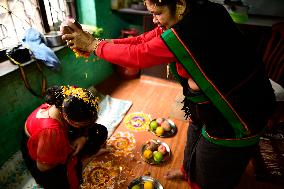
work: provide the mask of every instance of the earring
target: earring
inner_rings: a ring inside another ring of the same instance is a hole
[[[179,13],[178,18],[179,21],[182,20],[183,16],[184,15],[180,14]]]
[[[179,14],[183,14],[185,11],[186,6],[184,5],[178,5],[180,4],[176,5],[176,12]]]
[[[185,9],[186,7],[183,5],[176,5],[176,11],[177,19],[180,21],[183,17],[183,13],[184,15]]]

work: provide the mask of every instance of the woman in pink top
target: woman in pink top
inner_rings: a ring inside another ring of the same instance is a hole
[[[80,182],[82,170],[81,169],[81,160],[83,156],[97,153],[105,142],[107,138],[107,129],[103,126],[95,123],[98,115],[98,97],[94,97],[92,93],[85,89],[72,86],[55,86],[48,89],[46,93],[46,102],[34,110],[28,117],[25,124],[23,138],[21,146],[21,150],[26,164],[31,174],[39,185],[46,189],[54,189],[58,188],[63,189],[78,189]]]

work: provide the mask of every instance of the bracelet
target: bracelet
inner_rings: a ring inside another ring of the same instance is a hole
[[[94,46],[94,50],[93,51],[96,56],[96,52],[98,47],[100,43],[101,42],[105,40],[106,39],[95,38],[96,41],[97,39],[97,41]]]

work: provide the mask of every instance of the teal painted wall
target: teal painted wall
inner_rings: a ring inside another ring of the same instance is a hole
[[[77,18],[80,23],[85,24],[93,25],[97,25],[96,13],[95,9],[96,9],[95,5],[95,1],[93,0],[77,0],[76,2],[76,6]],[[102,0],[104,1],[106,0]]]
[[[120,37],[121,31],[122,29],[126,29],[132,27],[136,28],[141,34],[143,31],[143,16],[139,15],[120,13],[116,11],[111,10],[111,0],[76,0],[76,9],[78,17],[78,21],[83,24],[88,24],[103,28],[102,38],[116,38]]]
[[[20,78],[19,69],[0,78],[0,108],[0,166],[13,154],[19,149],[19,145],[21,134],[18,129],[23,126],[26,118],[30,113],[34,109],[44,101],[37,98],[30,94],[24,86],[23,82]],[[76,59],[74,53],[68,48],[64,48],[56,53],[61,62],[61,71],[57,72],[53,72],[44,67],[44,72],[47,78],[47,82],[48,86],[57,85],[76,85],[82,87],[87,87],[98,84],[109,76],[113,72],[113,68],[111,64],[96,59],[93,55],[88,59],[80,58]],[[40,75],[36,68],[36,65],[33,63],[24,67],[26,73],[32,87],[36,91],[40,91],[41,79]]]
[[[121,33],[121,30],[133,27],[137,29],[141,32],[143,31],[142,24],[143,26],[143,16],[139,15],[120,13],[116,11],[111,10],[111,1],[109,0],[104,1],[100,0],[95,0],[97,22],[97,27],[102,27],[104,30],[103,37],[106,38],[119,38]]]

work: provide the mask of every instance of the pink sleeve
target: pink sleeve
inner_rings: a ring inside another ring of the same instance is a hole
[[[53,165],[56,164],[64,164],[66,161],[70,151],[70,145],[68,140],[67,137],[64,132],[58,129],[45,129],[39,133],[38,143],[37,150],[37,161]]]
[[[132,45],[144,43],[148,41],[149,41],[155,37],[157,37],[161,35],[163,31],[162,30],[160,27],[156,27],[156,28],[148,32],[142,34],[136,37],[132,37],[119,39],[113,39],[113,43],[116,44],[134,44]]]
[[[176,59],[174,55],[168,48],[164,43],[160,36],[153,38],[149,41],[139,44],[115,44],[104,41],[99,44],[97,51],[97,56],[109,62],[126,67],[140,68],[144,68],[176,61]]]

